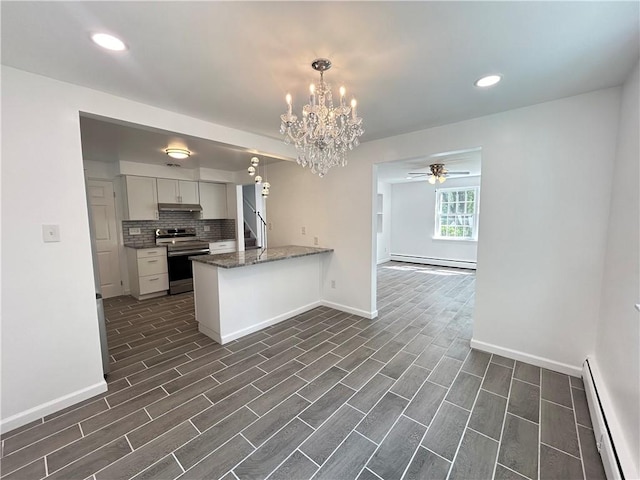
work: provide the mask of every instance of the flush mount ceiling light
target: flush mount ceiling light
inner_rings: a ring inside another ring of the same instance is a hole
[[[281,116],[281,125],[280,132],[284,137],[285,143],[293,143],[298,151],[297,163],[304,167],[310,167],[312,172],[322,177],[334,166],[346,166],[346,153],[359,145],[359,138],[364,132],[362,125],[362,118],[357,116],[355,99],[351,100],[350,107],[346,104],[345,95],[346,91],[344,87],[340,88],[340,106],[334,107],[332,97],[331,87],[324,82],[323,73],[332,67],[329,59],[320,58],[313,61],[311,65],[314,70],[320,72],[320,81],[319,85],[310,84],[309,104],[303,105],[301,121],[292,112],[292,97],[288,93],[286,97],[288,108],[287,112]]]
[[[175,159],[181,160],[190,157],[191,153],[189,150],[181,148],[167,148],[166,150],[165,148],[165,153],[169,156]]]
[[[477,87],[485,88],[488,87],[495,85],[501,81],[502,77],[501,75],[494,74],[492,75],[485,76],[475,81],[474,84]]]
[[[127,49],[125,43],[116,37],[108,34],[102,33],[96,33],[91,36],[92,41],[98,45],[106,49],[114,51],[123,51]]]

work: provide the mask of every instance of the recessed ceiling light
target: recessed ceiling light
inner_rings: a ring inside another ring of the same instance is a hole
[[[474,82],[474,85],[478,87],[489,87],[494,85],[500,82],[503,76],[499,75],[489,75],[481,78]]]
[[[179,159],[179,160],[188,158],[191,154],[189,150],[181,148],[167,148],[166,150],[165,148],[165,153],[169,156],[175,159]]]
[[[127,49],[127,46],[119,39],[111,35],[103,33],[96,33],[91,36],[91,39],[98,45],[106,49],[114,51],[123,51]]]

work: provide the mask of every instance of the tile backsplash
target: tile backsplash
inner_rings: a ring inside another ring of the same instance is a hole
[[[189,212],[159,212],[159,220],[135,221],[126,220],[122,222],[124,245],[138,246],[151,245],[155,245],[155,230],[159,228],[196,228],[197,238],[211,241],[236,239],[236,219],[202,220],[194,218],[193,214]],[[139,228],[141,232],[139,235],[129,235],[129,228]],[[209,231],[204,230],[205,225],[210,227]]]

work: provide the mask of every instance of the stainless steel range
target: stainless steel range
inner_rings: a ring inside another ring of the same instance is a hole
[[[171,229],[156,229],[156,245],[167,247],[167,252],[169,283],[169,294],[175,294],[193,291],[193,282],[192,265],[188,257],[199,255],[206,255],[210,253],[209,244],[207,241],[197,239],[195,228],[175,228]]]

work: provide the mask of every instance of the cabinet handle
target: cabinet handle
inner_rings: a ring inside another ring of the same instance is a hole
[[[155,281],[159,280],[159,277],[155,277],[157,278],[150,278],[149,281]]]
[[[157,211],[155,211],[155,219],[158,220],[159,218],[159,212]]]
[[[159,261],[156,259],[154,260],[149,260],[148,263],[155,263]]]

